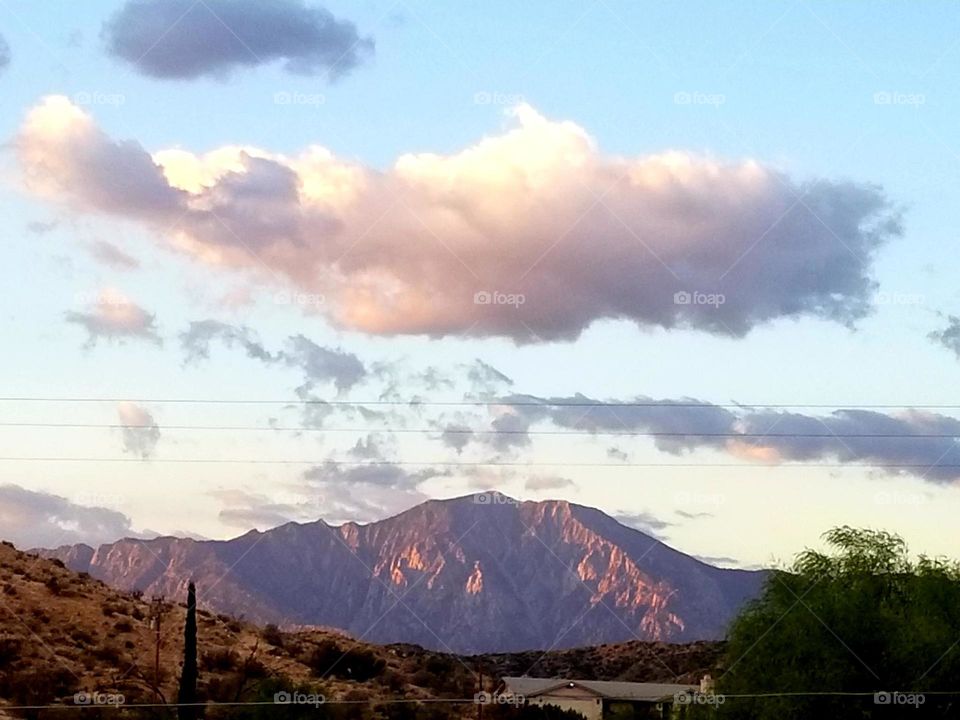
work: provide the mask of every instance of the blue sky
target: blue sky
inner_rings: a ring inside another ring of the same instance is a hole
[[[657,448],[650,438],[530,436],[530,444],[506,449],[475,442],[460,453],[437,436],[450,423],[486,430],[509,407],[508,395],[606,400],[695,398],[704,403],[830,406],[795,412],[817,416],[862,405],[957,405],[958,346],[929,339],[960,312],[956,273],[960,145],[957,127],[960,18],[949,3],[887,3],[869,8],[839,3],[654,3],[463,4],[456,9],[424,2],[331,2],[323,6],[375,48],[331,83],[323,67],[292,74],[262,49],[217,77],[159,78],[110,51],[108,20],[136,3],[1,2],[0,31],[11,57],[0,75],[0,193],[4,207],[3,397],[128,399],[138,411],[108,403],[0,402],[3,422],[130,425],[147,446],[125,445],[121,428],[4,427],[2,456],[124,458],[124,463],[2,461],[2,481],[70,501],[57,523],[67,539],[106,539],[119,532],[188,532],[222,538],[284,518],[372,519],[402,509],[427,496],[461,494],[493,485],[521,498],[564,497],[621,515],[685,551],[748,566],[788,555],[837,522],[887,527],[931,552],[960,553],[958,541],[939,531],[960,506],[957,480],[910,472],[891,477],[880,468],[910,454],[870,455],[838,446],[801,459],[798,448],[776,448],[778,467],[745,467],[759,455],[700,443],[680,454]],[[108,210],[97,184],[106,172],[129,188],[153,180],[115,162],[134,155],[164,166],[162,151],[206,152],[233,146],[264,154],[263,178],[245,165],[243,194],[222,183],[203,198],[179,187],[183,202],[219,203],[239,241],[260,247],[256,222],[276,211],[278,228],[292,221],[274,179],[294,169],[297,182],[337,188],[342,175],[298,165],[311,145],[328,149],[339,173],[359,172],[372,190],[323,208],[333,225],[310,224],[298,242],[264,239],[264,261],[248,261],[208,224],[176,225],[117,200]],[[308,392],[325,399],[505,400],[503,406],[403,410],[382,419],[337,412],[308,432],[176,429],[228,425],[297,427],[307,421],[296,407],[155,402],[164,399],[293,399],[311,371],[288,340],[300,334],[330,353]],[[528,470],[456,466],[448,476],[304,479],[305,466],[168,463],[179,458],[344,459],[355,442],[378,429],[376,461],[557,463]],[[764,259],[744,268],[719,323],[745,322],[744,332],[723,332],[708,313],[649,302],[646,288],[700,290],[654,274],[658,252],[677,280],[705,276],[715,255],[756,257]],[[639,190],[606,196],[625,221],[589,212],[568,238],[550,222],[568,206],[604,194],[621,163],[635,163]],[[853,188],[884,199],[901,224],[873,249],[836,247],[861,240]],[[529,295],[524,309],[497,308],[469,322],[452,289],[473,283],[463,268],[475,264],[478,288]],[[812,181],[828,182],[816,211],[785,225],[755,220],[806,194]],[[406,287],[422,273],[424,284],[403,311],[357,299],[356,288]],[[203,319],[229,326],[208,337],[209,358],[189,361],[180,335]],[[869,308],[836,319],[809,298],[821,279],[836,301],[863,300]],[[634,463],[733,463],[734,467],[572,467],[576,463],[610,463],[614,444]],[[450,218],[465,206],[502,234],[487,246]],[[158,35],[148,54],[159,58],[204,8]],[[513,380],[481,389],[469,374],[479,360]],[[332,381],[351,356],[364,365],[364,379],[343,388]],[[423,212],[416,222],[387,208],[394,192]],[[540,241],[557,264],[520,273],[518,265],[539,254]],[[268,185],[270,201],[247,217],[244,199]],[[236,329],[245,328],[269,359],[249,358]],[[583,429],[557,418],[537,418],[530,430]],[[277,293],[324,296],[322,303],[276,303]],[[636,288],[610,268],[620,262],[639,268]],[[515,188],[505,168],[518,157],[528,181]],[[29,518],[30,505],[19,499],[0,518]],[[586,170],[553,175],[567,152]],[[692,165],[644,160],[673,151]],[[958,412],[939,408],[935,427],[946,428]],[[390,229],[364,235],[382,210]],[[86,152],[95,138],[105,138],[103,157]],[[245,2],[207,3],[222,15]],[[798,460],[858,467],[795,467]],[[533,205],[512,205],[531,186]],[[133,263],[104,259],[108,246]],[[328,255],[326,246],[342,240],[345,253]],[[434,433],[389,433],[429,425]],[[205,252],[237,253],[214,263]],[[516,145],[499,144],[519,127]],[[100,321],[92,341],[83,326]],[[428,367],[444,382],[424,382]],[[754,220],[775,233],[755,233]]]

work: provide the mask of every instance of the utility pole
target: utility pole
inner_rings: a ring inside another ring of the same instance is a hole
[[[477,704],[478,720],[482,720],[483,716],[483,706],[485,698],[484,694],[483,673],[482,664],[478,659],[478,682],[479,686],[478,695],[479,701]]]
[[[164,596],[161,595],[152,597],[151,606],[151,619],[154,623],[155,629],[155,657],[154,678],[155,692],[160,700],[160,661],[161,629],[162,617],[166,610]]]

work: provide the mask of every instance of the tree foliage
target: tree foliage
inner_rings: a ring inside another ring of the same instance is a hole
[[[178,720],[193,720],[197,715],[197,708],[188,705],[197,702],[197,682],[198,678],[197,647],[196,593],[194,583],[190,582],[188,588],[188,595],[187,608],[184,632],[184,658],[178,694]]]
[[[839,527],[824,535],[831,553],[808,550],[799,555],[789,570],[772,571],[761,597],[747,607],[732,625],[725,671],[718,683],[718,692],[728,697],[718,711],[722,717],[781,720],[817,718],[960,717],[960,696],[950,697],[931,693],[960,691],[960,565],[923,556],[913,561],[903,539],[881,531]],[[861,696],[797,696],[747,699],[730,696],[764,693],[816,693],[865,693]],[[910,693],[930,693],[911,703]],[[874,693],[890,693],[876,699]]]

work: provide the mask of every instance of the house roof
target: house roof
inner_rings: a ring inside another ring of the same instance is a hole
[[[509,692],[527,697],[550,695],[553,691],[567,687],[578,687],[605,699],[616,699],[652,702],[671,699],[678,693],[689,693],[699,691],[699,686],[664,683],[644,683],[553,678],[504,677],[503,680]]]

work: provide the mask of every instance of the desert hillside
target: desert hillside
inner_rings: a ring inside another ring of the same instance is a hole
[[[696,678],[716,665],[721,648],[716,644],[673,645],[637,642],[561,651],[465,656],[434,652],[411,644],[379,646],[359,641],[333,630],[304,628],[284,632],[273,626],[260,627],[226,615],[216,615],[204,609],[199,587],[198,631],[201,699],[218,703],[269,701],[279,690],[298,688],[323,694],[328,700],[339,701],[324,710],[345,717],[395,717],[396,706],[385,705],[386,700],[422,701],[436,717],[455,717],[474,712],[471,706],[431,701],[471,698],[477,689],[478,672],[482,670],[486,689],[495,689],[500,675],[528,673],[537,676],[573,676],[598,679],[668,680]],[[118,592],[85,574],[68,570],[61,562],[18,551],[8,543],[0,544],[0,697],[5,707],[75,703],[75,693],[123,694],[126,704],[175,702],[182,653],[185,606],[170,597],[162,606],[159,676],[155,676],[156,631],[151,619],[156,604],[137,593]]]

